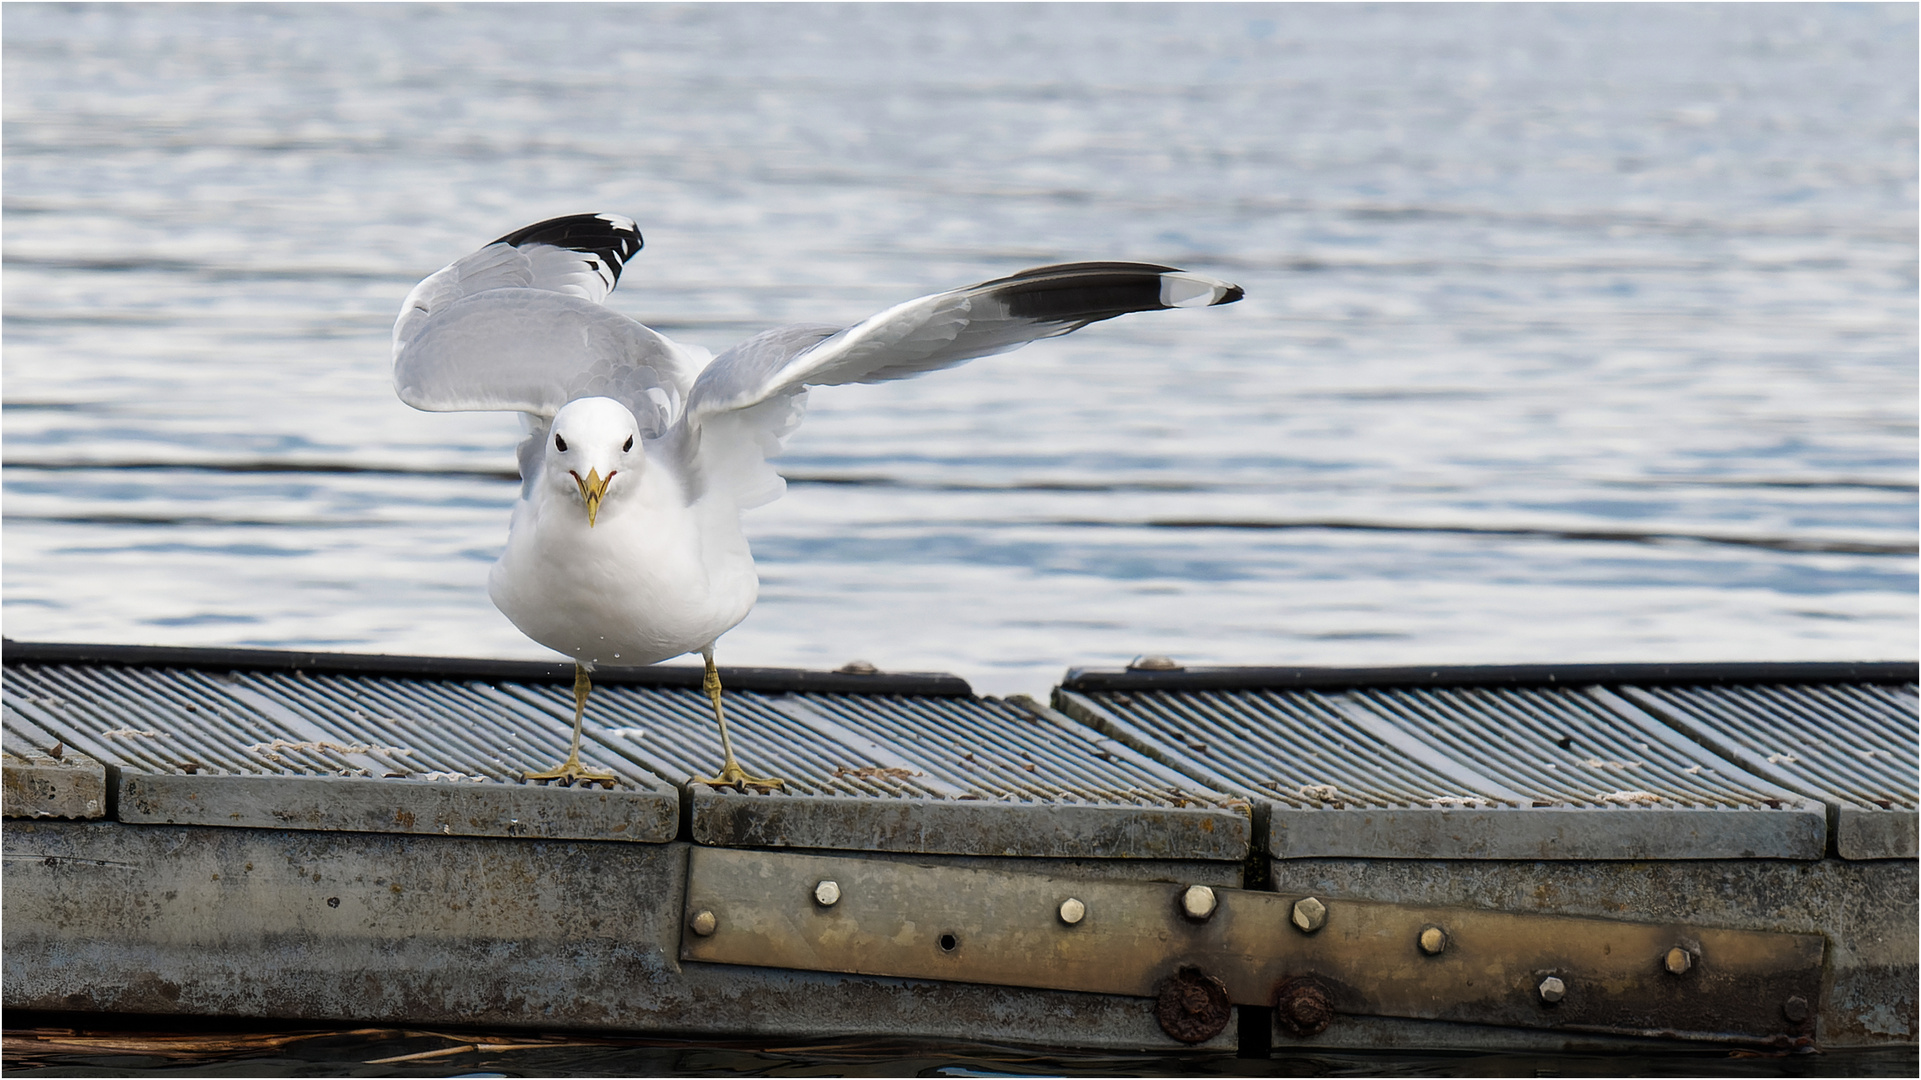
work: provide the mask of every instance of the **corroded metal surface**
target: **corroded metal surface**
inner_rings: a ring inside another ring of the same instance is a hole
[[[1163,1031],[1176,1040],[1190,1044],[1204,1042],[1220,1034],[1234,1012],[1224,983],[1197,968],[1183,967],[1161,983],[1156,994],[1155,1015]]]
[[[4,889],[0,889],[0,999],[6,1008],[426,1025],[453,1025],[806,1038],[846,1034],[1138,1049],[1180,1046],[1160,1030],[1150,1002],[1135,997],[678,963],[688,846],[275,830],[15,821],[5,829]],[[1231,1034],[1206,1045],[1231,1049]]]
[[[1756,774],[1827,804],[1833,819],[1835,847],[1842,858],[1915,858],[1917,854],[1917,793],[1921,786],[1915,763],[1921,759],[1921,699],[1914,684],[1865,684],[1684,687],[1622,687],[1620,693],[1698,742]]]
[[[1921,955],[1921,880],[1915,860],[1850,861],[1831,858],[1813,862],[1739,859],[1626,862],[1618,861],[1391,860],[1332,858],[1273,860],[1271,885],[1284,896],[1311,892],[1332,904],[1345,899],[1605,918],[1635,918],[1714,927],[1819,935],[1827,940],[1827,976],[1820,996],[1807,997],[1815,1012],[1817,1042],[1825,1047],[1915,1042],[1921,1031],[1917,1023],[1917,957]],[[1320,1041],[1343,1045],[1369,1045],[1374,1036],[1343,1018]]]
[[[1824,810],[1817,802],[1738,768],[1602,688],[1521,687],[1361,688],[1349,690],[1056,690],[1059,708],[1201,782],[1260,801],[1269,819],[1267,850],[1282,857],[1329,856],[1612,859],[1726,857],[1819,858],[1827,842]]]
[[[1810,1001],[1820,992],[1824,943],[1820,936],[1347,900],[1327,901],[1326,926],[1310,935],[1290,926],[1296,896],[1218,889],[1218,908],[1204,921],[1183,916],[1180,883],[1070,881],[1045,875],[700,848],[691,855],[686,912],[711,912],[714,932],[683,937],[684,960],[1158,996],[1188,966],[1222,982],[1232,1003],[1268,1005],[1278,979],[1311,977],[1323,987],[1332,1012],[1605,1032],[1761,1041],[1806,1038],[1810,1026],[1788,1020],[1783,1008],[1792,997]],[[1663,972],[1663,956],[1679,944],[1699,959],[1684,980]],[[1424,954],[1417,942],[1427,926],[1445,927],[1449,947],[1439,955]],[[810,902],[810,891],[822,878],[837,882],[841,899],[828,909]],[[1085,918],[1067,926],[1054,915],[1068,895],[1085,904]],[[1550,1007],[1537,989],[1547,976],[1564,980],[1567,993]]]

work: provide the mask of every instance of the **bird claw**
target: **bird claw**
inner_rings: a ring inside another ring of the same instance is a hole
[[[614,789],[617,778],[612,772],[588,768],[576,760],[571,759],[554,768],[542,772],[522,774],[522,783],[542,783],[557,782],[560,787],[584,786],[589,787],[598,784],[607,789]]]
[[[706,784],[711,787],[730,787],[738,792],[748,788],[753,788],[764,793],[783,788],[786,781],[779,778],[761,778],[750,776],[735,762],[729,761],[724,765],[719,777],[713,778],[693,777],[690,782]]]

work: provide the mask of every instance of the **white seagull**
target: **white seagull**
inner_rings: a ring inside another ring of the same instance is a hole
[[[646,665],[698,650],[706,663],[703,683],[720,729],[724,760],[719,776],[695,780],[714,786],[774,788],[781,779],[749,776],[735,760],[722,711],[714,642],[749,614],[759,583],[739,516],[780,496],[785,483],[768,463],[801,420],[808,386],[879,382],[917,376],[1130,312],[1230,304],[1244,295],[1236,285],[1170,267],[1132,262],[1083,262],[1042,267],[902,303],[850,327],[809,324],[777,326],[710,358],[602,305],[643,240],[633,219],[611,214],[558,217],[514,231],[422,280],[404,300],[393,334],[394,387],[405,404],[427,411],[505,410],[523,413],[526,435],[517,448],[522,484],[504,551],[490,573],[489,594],[501,612],[530,638],[576,659],[573,744],[565,763],[522,780],[614,784],[612,774],[584,767],[579,758],[582,717],[596,666]]]

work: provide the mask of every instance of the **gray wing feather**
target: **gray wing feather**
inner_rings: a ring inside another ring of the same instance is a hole
[[[689,422],[751,405],[800,386],[879,382],[910,377],[1015,348],[1034,340],[1066,334],[1089,324],[1130,312],[1232,303],[1242,298],[1242,289],[1227,282],[1155,264],[1102,262],[1050,266],[902,303],[836,334],[824,335],[814,326],[785,327],[770,331],[723,354],[701,374],[688,400]]]
[[[906,302],[844,330],[824,325],[789,325],[770,330],[724,352],[702,371],[688,396],[687,409],[674,433],[694,498],[716,488],[730,493],[744,509],[779,494],[781,480],[767,464],[799,421],[806,386],[879,382],[907,378],[1072,331],[1129,312],[1232,303],[1242,298],[1242,289],[1227,282],[1155,264],[1103,262],[1049,266]]]
[[[638,322],[574,295],[523,288],[490,290],[457,301],[435,314],[395,356],[395,389],[406,404],[428,411],[517,410],[550,419],[568,401],[587,396],[609,396],[632,408],[648,436],[664,433],[678,415],[696,360],[672,342]]]
[[[566,402],[584,396],[606,396],[622,402],[634,412],[646,437],[662,436],[676,420],[705,354],[681,347],[639,323],[600,305],[617,283],[624,260],[640,250],[641,238],[632,220],[614,215],[576,215],[533,224],[486,246],[426,278],[409,293],[394,327],[394,380],[397,393],[409,405],[428,411],[517,410],[547,420]]]

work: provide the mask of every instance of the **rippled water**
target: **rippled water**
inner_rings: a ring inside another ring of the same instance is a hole
[[[1249,297],[1232,308],[1133,316],[912,383],[820,390],[785,462],[789,495],[748,518],[764,584],[759,608],[722,642],[722,663],[953,670],[988,692],[1040,691],[1066,668],[1164,651],[1192,662],[1331,663],[1903,658],[1916,655],[1916,12],[1914,6],[1293,7],[9,6],[4,24],[5,624],[12,638],[543,656],[488,603],[483,585],[514,497],[511,416],[416,414],[389,387],[388,334],[401,297],[423,275],[524,222],[582,209],[635,215],[649,241],[609,303],[679,339],[717,349],[780,320],[853,321],[904,298],[1050,261],[1114,257],[1169,262],[1238,280]]]

